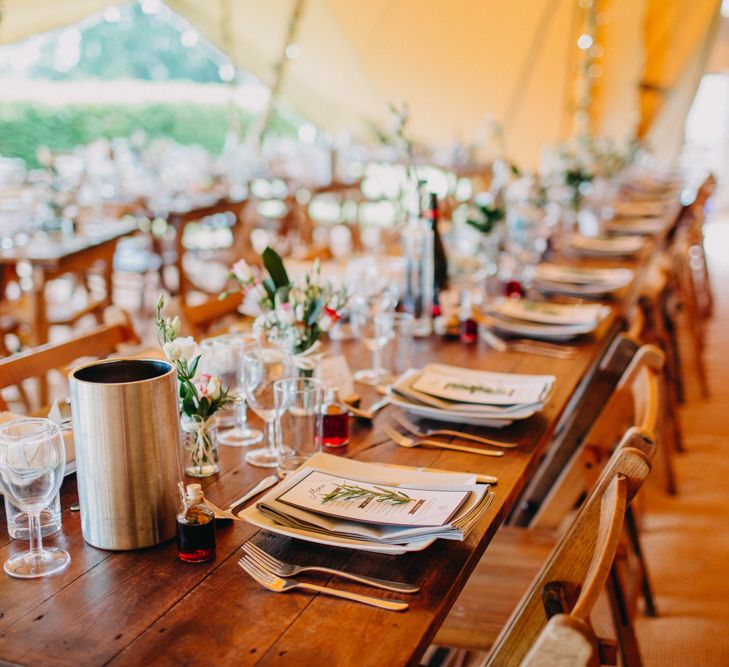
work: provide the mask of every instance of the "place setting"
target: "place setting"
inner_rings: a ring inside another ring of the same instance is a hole
[[[535,286],[538,290],[549,293],[588,298],[598,298],[608,296],[626,287],[634,279],[634,273],[631,269],[618,267],[604,268],[587,267],[544,262],[536,267],[534,282]]]
[[[580,336],[592,333],[610,313],[610,307],[600,304],[568,304],[524,299],[506,298],[497,300],[487,306],[481,320],[484,327],[507,335],[553,341],[561,341],[570,340]]]

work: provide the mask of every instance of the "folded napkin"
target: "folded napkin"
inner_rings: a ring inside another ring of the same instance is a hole
[[[499,299],[488,307],[488,311],[501,317],[553,325],[597,325],[609,312],[609,308],[600,304],[560,304],[539,302],[523,299],[509,299]]]

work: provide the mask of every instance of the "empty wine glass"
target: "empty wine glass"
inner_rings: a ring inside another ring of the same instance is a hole
[[[277,467],[279,454],[277,445],[276,426],[277,408],[274,392],[274,383],[278,380],[294,377],[294,368],[291,356],[285,351],[279,348],[259,348],[245,353],[243,359],[243,377],[245,394],[248,404],[265,423],[265,434],[264,447],[248,451],[244,459],[249,463],[261,467]],[[279,405],[279,409],[286,407]]]
[[[11,576],[22,578],[33,578],[42,577],[63,570],[70,562],[70,556],[66,551],[56,548],[43,549],[40,525],[40,514],[57,493],[62,483],[65,464],[65,446],[60,428],[49,420],[38,418],[22,418],[0,425],[0,489],[14,505],[29,515],[30,550],[13,556],[4,563],[4,570]]]
[[[396,302],[387,294],[380,294],[373,297],[353,298],[351,321],[354,334],[361,339],[364,345],[371,353],[371,367],[367,369],[356,372],[353,377],[361,383],[374,386],[381,383],[388,376],[388,371],[383,368],[381,356],[382,349],[387,342],[390,334],[386,322],[377,320],[377,315],[392,311]]]
[[[220,373],[225,385],[237,394],[238,398],[228,411],[223,410],[218,419],[218,425],[228,429],[221,432],[218,437],[219,442],[224,445],[242,447],[247,447],[261,442],[263,435],[260,430],[249,427],[247,421],[247,407],[244,395],[243,359],[246,352],[260,348],[260,339],[257,334],[248,332],[236,332],[212,340],[217,342],[220,358],[225,360],[225,374]]]
[[[549,230],[544,220],[544,213],[538,208],[530,204],[514,204],[507,209],[506,230],[506,249],[519,263],[522,281],[525,285],[529,285],[533,276],[534,267],[541,259],[547,247],[547,238]]]

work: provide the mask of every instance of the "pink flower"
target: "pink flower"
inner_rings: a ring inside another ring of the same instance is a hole
[[[196,383],[196,389],[200,397],[208,397],[208,386],[211,379],[211,374],[202,374],[198,379]]]

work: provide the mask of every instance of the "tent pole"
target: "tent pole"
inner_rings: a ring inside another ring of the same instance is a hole
[[[289,60],[286,54],[287,47],[294,43],[304,8],[307,0],[296,0],[289,21],[286,37],[278,60],[274,69],[274,76],[267,105],[253,134],[252,139],[254,145],[260,147],[271,122],[278,97],[282,88]]]
[[[228,126],[226,136],[225,145],[238,145],[241,137],[240,117],[235,99],[235,94],[238,84],[238,67],[234,65],[235,73],[228,83],[228,94],[227,117]],[[221,12],[220,10],[221,22],[220,27],[224,50],[231,62],[234,62],[234,57],[233,50],[234,46],[231,32],[233,20],[231,4],[231,0],[221,0]]]

